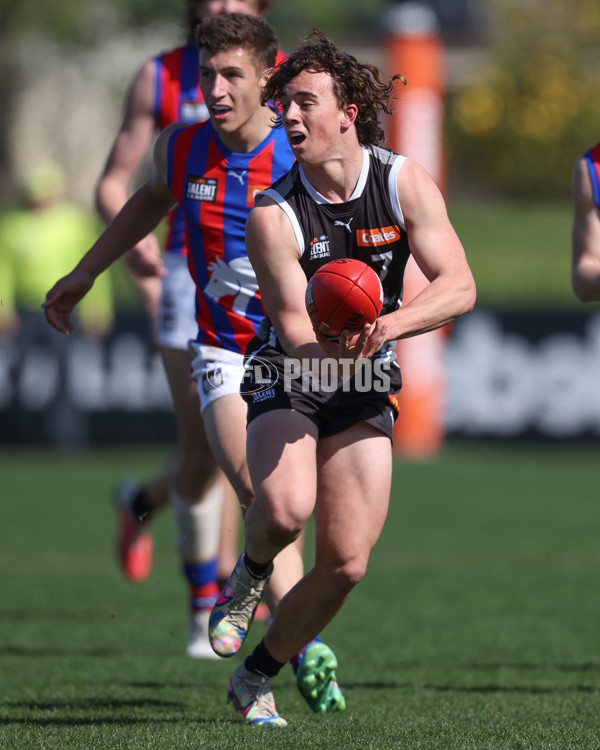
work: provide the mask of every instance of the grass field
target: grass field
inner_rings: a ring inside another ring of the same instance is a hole
[[[570,277],[572,206],[570,202],[522,203],[502,201],[489,202],[449,204],[449,215],[464,247],[477,284],[478,305],[511,308],[552,307],[582,307],[572,292]]]
[[[148,475],[163,457],[162,449],[105,451],[68,455],[5,451],[0,459],[3,518],[0,527],[0,573],[3,587],[0,611],[0,747],[6,750],[87,748],[176,750],[260,748],[314,749],[461,748],[599,748],[600,707],[600,600],[598,584],[600,565],[600,466],[597,449],[576,448],[474,447],[451,445],[433,463],[397,463],[389,519],[366,576],[325,635],[340,659],[339,678],[349,706],[345,713],[322,718],[310,713],[294,687],[291,669],[286,668],[275,682],[278,709],[291,725],[278,731],[246,727],[225,701],[226,680],[237,662],[196,662],[185,657],[185,592],[172,542],[172,520],[167,514],[155,524],[157,554],[154,571],[146,584],[135,587],[122,580],[112,557],[113,518],[108,501],[111,485],[125,474]],[[256,623],[244,653],[259,639],[263,626]]]

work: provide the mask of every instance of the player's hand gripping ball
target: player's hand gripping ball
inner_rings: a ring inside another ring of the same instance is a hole
[[[348,258],[343,258],[330,261],[318,269],[310,279],[305,294],[305,305],[314,328],[328,336],[337,337],[343,329],[351,332],[359,330],[367,323],[373,323],[381,312],[383,301],[383,290],[379,277],[371,267],[359,260]]]

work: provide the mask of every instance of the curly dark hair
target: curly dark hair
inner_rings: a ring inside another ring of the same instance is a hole
[[[278,39],[272,27],[264,18],[247,14],[231,13],[216,16],[205,21],[197,27],[195,37],[196,45],[199,50],[206,49],[212,54],[233,48],[241,47],[250,51],[257,71],[261,72],[275,64],[278,48]]]
[[[386,79],[378,68],[370,64],[358,62],[355,57],[337,48],[321,30],[314,29],[312,33],[266,76],[261,96],[263,105],[271,102],[279,109],[281,95],[284,88],[292,79],[307,69],[327,73],[331,76],[335,95],[341,108],[351,103],[357,105],[358,113],[355,125],[359,142],[365,145],[382,143],[385,137],[383,129],[379,123],[378,116],[380,112],[391,114],[393,110],[395,81],[399,80],[406,85],[405,77],[398,74]],[[282,125],[281,115],[275,121],[276,128]]]

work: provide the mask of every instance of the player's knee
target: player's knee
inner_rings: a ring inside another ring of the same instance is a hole
[[[276,546],[286,546],[296,540],[302,531],[304,524],[303,520],[292,512],[288,512],[284,509],[272,509],[269,513],[264,516],[264,527],[266,535],[270,542]]]
[[[242,513],[244,515],[252,502],[254,501],[255,495],[252,487],[250,486],[243,485],[237,488],[236,487],[236,492]]]
[[[341,578],[345,581],[345,585],[350,589],[360,582],[366,573],[367,566],[365,561],[361,559],[354,559],[350,562],[345,564],[340,571]]]
[[[348,595],[364,576],[367,568],[366,561],[359,558],[355,558],[345,562],[322,566],[324,570],[324,575],[328,580],[329,595],[333,598],[343,598]]]

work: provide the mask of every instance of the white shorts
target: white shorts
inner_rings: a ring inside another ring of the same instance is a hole
[[[210,404],[225,396],[232,395],[240,395],[240,386],[244,372],[244,355],[214,347],[190,342],[189,349],[193,356],[191,368],[192,376],[196,382],[202,412]]]
[[[172,253],[164,253],[163,258],[168,274],[162,278],[162,285],[157,320],[157,342],[159,346],[187,351],[190,339],[196,338],[198,331],[195,306],[196,287],[188,267],[187,259]]]

